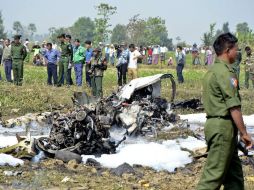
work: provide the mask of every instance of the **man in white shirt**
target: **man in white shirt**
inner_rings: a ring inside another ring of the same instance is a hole
[[[134,44],[130,44],[129,46],[130,54],[128,66],[128,76],[129,80],[131,80],[137,78],[138,78],[138,73],[137,60],[138,58],[142,58],[142,56],[139,51],[138,52],[135,48],[135,45]]]

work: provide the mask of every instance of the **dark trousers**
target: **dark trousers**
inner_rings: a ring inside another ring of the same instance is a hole
[[[5,60],[4,62],[4,66],[6,78],[7,81],[10,82],[12,81],[11,78],[12,62],[12,60]]]
[[[23,60],[21,59],[15,59],[13,60],[12,69],[13,67],[14,83],[15,85],[22,86],[23,78]]]
[[[184,81],[183,74],[182,73],[184,66],[185,65],[179,64],[178,64],[176,69],[177,73],[178,82],[181,83],[185,82]]]
[[[74,66],[75,74],[76,78],[76,82],[77,86],[82,86],[82,82],[83,70],[83,64],[81,63],[75,63]]]
[[[101,98],[103,97],[102,86],[102,78],[104,77],[100,76],[93,76],[91,77],[91,81],[92,87],[91,85],[92,89],[92,95],[97,98]]]
[[[67,84],[72,85],[73,85],[73,81],[71,77],[72,69],[73,68],[71,68],[67,70]],[[62,73],[62,75],[59,81],[60,81],[60,84],[64,84],[64,73]]]
[[[127,64],[124,64],[120,65],[118,68],[117,66],[118,81],[118,86],[122,86],[126,84],[126,78],[127,68]]]
[[[48,85],[52,85],[52,76],[53,78],[54,85],[58,84],[57,83],[57,65],[53,64],[48,64],[47,67],[48,80],[47,81]]]
[[[109,53],[105,53],[105,57],[107,62],[109,62],[109,57],[110,59]]]
[[[89,87],[91,87],[91,77],[88,71],[91,69],[91,64],[87,64],[87,62],[85,67],[86,77],[86,82]]]

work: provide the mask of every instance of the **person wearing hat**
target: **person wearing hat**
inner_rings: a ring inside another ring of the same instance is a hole
[[[11,47],[11,57],[13,62],[12,65],[13,72],[14,78],[14,84],[17,85],[21,86],[22,84],[23,79],[23,75],[24,59],[25,59],[27,54],[25,46],[20,43],[20,41],[21,35],[15,35],[14,38],[14,42]]]
[[[92,91],[92,95],[97,98],[102,98],[103,96],[102,88],[102,84],[103,74],[104,72],[107,68],[107,63],[106,58],[102,58],[101,50],[99,47],[93,50],[93,55],[91,64],[91,68],[89,71],[89,73],[91,77],[91,83]]]
[[[70,85],[70,81],[68,79],[68,66],[69,64],[72,60],[72,56],[73,52],[72,47],[69,43],[66,42],[66,38],[64,33],[57,37],[59,38],[60,42],[61,55],[59,63],[59,78],[60,76],[58,83],[58,87],[62,86],[65,82],[66,83],[68,87]],[[62,78],[61,76],[63,76],[63,80]]]
[[[80,41],[79,39],[75,39],[75,45],[73,51],[74,55],[73,53],[73,58],[74,68],[76,79],[76,85],[78,86],[82,86],[83,67],[83,63],[85,58],[85,48],[80,45]]]

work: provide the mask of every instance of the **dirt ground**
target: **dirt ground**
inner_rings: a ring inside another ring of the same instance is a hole
[[[95,190],[132,190],[136,189],[165,190],[194,190],[197,184],[205,161],[204,157],[188,165],[184,168],[179,168],[173,173],[169,173],[165,171],[156,172],[154,169],[138,166],[134,166],[135,174],[124,174],[120,177],[117,176],[111,173],[110,169],[92,167],[81,164],[70,163],[66,164],[59,160],[55,160],[51,159],[45,160],[38,164],[32,164],[28,162],[23,166],[14,168],[6,167],[0,167],[0,189],[47,189],[54,190],[52,189]],[[245,183],[246,190],[254,190],[254,182],[251,177],[254,177],[254,171],[251,167],[244,165]],[[2,173],[9,170],[14,171],[21,171],[18,176],[6,176]]]

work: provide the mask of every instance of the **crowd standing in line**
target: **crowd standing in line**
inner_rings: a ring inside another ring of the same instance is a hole
[[[158,65],[160,59],[161,65],[176,66],[177,79],[179,84],[184,83],[183,69],[186,63],[186,54],[190,52],[192,56],[192,65],[201,65],[200,53],[204,53],[204,65],[212,65],[214,61],[214,54],[211,47],[206,47],[201,49],[195,44],[190,48],[185,48],[177,46],[174,60],[172,56],[167,59],[166,52],[169,50],[165,47],[157,45],[145,47],[143,46],[137,47],[133,44],[128,45],[125,41],[119,44],[105,44],[99,43],[99,47],[94,51],[92,44],[90,40],[85,41],[84,46],[82,41],[79,39],[72,40],[70,35],[62,34],[58,36],[58,42],[48,43],[44,40],[41,45],[36,41],[30,51],[29,46],[30,42],[27,38],[23,44],[20,41],[21,35],[15,35],[13,43],[8,39],[4,40],[0,40],[0,53],[1,63],[4,67],[6,81],[11,82],[17,85],[22,85],[23,79],[23,73],[24,63],[28,59],[28,55],[33,56],[33,64],[37,66],[47,65],[47,76],[48,74],[47,84],[59,87],[64,86],[68,87],[74,84],[72,77],[72,70],[74,70],[75,78],[75,84],[79,87],[83,85],[83,75],[85,75],[85,85],[90,88],[95,96],[102,96],[102,84],[103,74],[107,67],[95,67],[93,62],[97,62],[103,65],[109,64],[117,69],[117,83],[120,88],[129,81],[138,77],[138,65],[141,63],[149,65],[153,64]],[[245,65],[245,87],[249,89],[249,80],[251,80],[254,89],[254,59],[250,47],[245,47],[246,56],[246,60],[242,61],[242,55],[239,48],[235,64],[233,66],[239,80],[241,62]],[[105,59],[101,58],[104,51]],[[98,55],[94,58],[94,52]],[[101,68],[101,72],[98,72],[98,68]],[[2,80],[1,73],[0,74],[0,80]],[[85,69],[84,74],[82,69]]]

